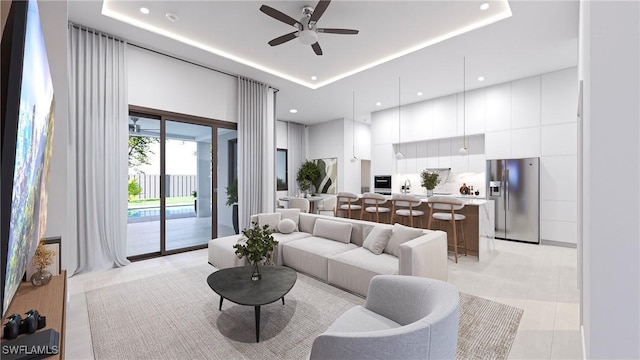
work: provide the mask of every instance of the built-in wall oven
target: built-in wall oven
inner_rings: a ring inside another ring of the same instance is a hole
[[[374,176],[374,192],[379,194],[386,195],[391,195],[392,191],[391,180],[391,175],[376,175],[378,176]]]

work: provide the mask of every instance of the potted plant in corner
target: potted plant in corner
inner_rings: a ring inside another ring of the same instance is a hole
[[[300,190],[304,192],[306,197],[311,186],[320,178],[321,173],[319,167],[314,163],[308,160],[302,164],[297,173],[297,177],[296,179],[300,186]]]
[[[232,206],[232,220],[235,234],[239,234],[238,213],[238,182],[236,177],[226,188],[227,198],[226,206]]]
[[[432,196],[434,188],[440,183],[439,176],[440,175],[436,172],[429,171],[425,169],[421,173],[421,185],[427,189],[427,196]]]
[[[272,235],[273,232],[266,223],[262,228],[255,221],[252,228],[247,228],[242,231],[243,237],[237,244],[233,245],[236,254],[239,258],[246,257],[252,268],[251,276],[251,280],[256,281],[261,279],[259,265],[271,265],[271,255],[275,247],[278,243]]]

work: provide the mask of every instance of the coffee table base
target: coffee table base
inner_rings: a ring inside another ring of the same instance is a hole
[[[256,333],[256,342],[259,343],[260,325],[260,310],[261,306],[254,306],[255,323]],[[220,297],[219,310],[220,312],[223,302],[224,298]],[[285,302],[284,297],[281,298],[283,306],[285,305]]]

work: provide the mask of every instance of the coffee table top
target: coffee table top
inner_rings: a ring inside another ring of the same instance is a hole
[[[207,282],[211,289],[225,299],[241,305],[254,306],[258,306],[268,304],[276,301],[280,299],[289,292],[295,283],[297,278],[297,273],[292,269],[282,266],[261,266],[260,269],[262,276],[261,280],[255,281],[251,280],[252,266],[246,266],[244,267],[236,267],[218,270],[207,277]]]

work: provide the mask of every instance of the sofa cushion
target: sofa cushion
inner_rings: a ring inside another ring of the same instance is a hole
[[[399,257],[399,245],[403,243],[418,237],[424,234],[422,229],[413,228],[409,227],[396,223],[393,227],[390,239],[385,248],[383,252]]]
[[[218,269],[221,269],[233,267],[243,266],[247,265],[246,257],[238,258],[233,247],[243,235],[233,235],[214,239],[208,242],[208,262]]]
[[[299,217],[298,228],[299,226],[299,231],[304,232],[311,234],[313,233],[314,225],[315,227],[315,222],[318,218],[318,216],[311,214],[305,213],[301,213]]]
[[[261,228],[265,226],[263,225],[268,225],[270,230],[277,232],[278,230],[278,225],[280,221],[281,215],[280,213],[266,213],[262,214],[258,214],[258,224]]]
[[[275,265],[283,265],[283,257],[282,253],[283,245],[289,242],[294,241],[311,236],[311,234],[302,232],[293,232],[289,234],[277,233],[273,233],[272,235],[277,242],[278,240],[278,245],[276,246],[272,255],[272,260]]]
[[[348,244],[328,239],[310,236],[306,238],[300,239],[283,244],[282,249],[282,254],[283,264],[297,270],[311,275],[326,281],[328,280],[328,258],[341,253],[358,248],[353,244]]]
[[[296,227],[294,231],[298,231],[298,225],[299,221],[300,209],[294,208],[296,209],[276,209],[276,212],[281,214],[281,220],[286,219],[290,219],[294,222]]]
[[[370,332],[397,328],[401,327],[401,325],[383,316],[369,310],[362,306],[356,306],[343,313],[327,330],[327,332],[352,333],[353,332]]]
[[[392,229],[387,229],[380,227],[374,227],[364,241],[363,246],[366,250],[367,249],[376,255],[380,255],[384,250],[386,246],[389,241],[391,234]]]
[[[289,234],[295,231],[296,227],[296,223],[291,219],[286,218],[288,219],[282,219],[279,223],[277,228],[279,232],[285,234]]]
[[[331,257],[328,262],[328,282],[334,285],[357,293],[366,297],[370,281],[375,275],[388,274],[399,274],[399,259],[392,255],[384,253],[380,255],[376,255],[364,248],[357,248]]]
[[[320,237],[341,242],[346,244],[350,243],[351,237],[352,224],[348,223],[324,219],[317,219],[313,231],[313,236]]]

